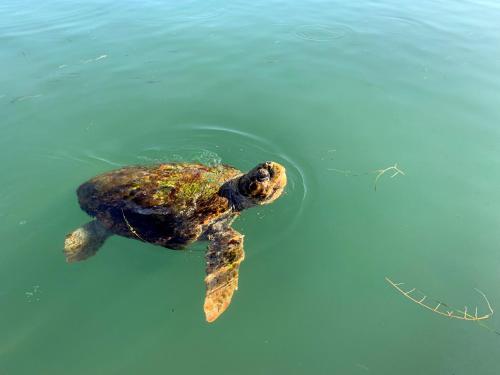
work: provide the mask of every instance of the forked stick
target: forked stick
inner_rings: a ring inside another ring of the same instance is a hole
[[[391,166],[384,169],[381,169],[373,171],[373,173],[377,173],[377,175],[374,182],[374,189],[376,192],[377,188],[377,183],[380,177],[386,173],[387,172],[391,170],[396,171],[389,178],[393,178],[400,174],[405,175],[404,171],[398,168],[398,164],[397,163],[393,166]]]
[[[433,306],[424,303],[428,296],[424,295],[421,299],[417,299],[410,294],[416,291],[416,288],[406,291],[399,287],[405,283],[396,283],[387,277],[385,277],[386,281],[407,298],[421,306],[437,314],[450,318],[468,321],[480,321],[488,319],[495,313],[488,299],[484,293],[478,289],[475,289],[485,300],[490,312],[478,317],[477,306],[475,309],[475,315],[468,314],[467,306],[465,306],[463,311],[461,310],[451,308],[442,302],[436,301],[437,305]],[[441,306],[451,309],[444,309],[445,311],[440,310]]]
[[[405,172],[399,168],[397,162],[392,166],[388,167],[384,169],[379,169],[368,172],[360,173],[349,170],[345,170],[333,168],[328,168],[329,171],[333,171],[344,175],[345,176],[356,176],[367,175],[373,173],[377,174],[374,180],[374,190],[377,191],[377,184],[379,179],[386,173],[390,171],[395,171],[391,174],[390,178],[394,178],[398,175],[405,175]]]

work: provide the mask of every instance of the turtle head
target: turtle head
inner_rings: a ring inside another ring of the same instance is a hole
[[[275,162],[268,161],[258,165],[240,178],[238,182],[238,192],[255,205],[260,205],[269,204],[278,198],[282,193],[286,185],[287,181],[285,168],[281,165]]]

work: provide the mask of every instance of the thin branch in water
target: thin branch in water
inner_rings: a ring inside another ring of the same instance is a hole
[[[476,288],[474,288],[478,293],[482,295],[482,296],[485,300],[487,304],[489,309],[491,312],[491,314],[493,314],[493,310],[489,301],[485,294],[480,290]]]
[[[484,299],[489,309],[489,313],[479,316],[478,315],[477,306],[475,309],[475,315],[468,314],[468,309],[466,305],[463,310],[454,309],[449,307],[444,302],[436,301],[437,305],[433,306],[424,302],[427,300],[427,296],[414,288],[410,290],[406,291],[399,287],[404,283],[396,283],[387,277],[385,277],[386,281],[404,296],[419,305],[435,313],[443,316],[460,320],[477,322],[489,319],[495,313],[488,299],[484,293],[477,289],[475,289]],[[417,292],[424,296],[418,300],[410,294]],[[440,310],[441,306],[448,308],[451,310],[445,309],[444,311]]]
[[[393,164],[395,165],[383,169],[379,169],[369,172],[360,173],[349,170],[345,170],[334,168],[329,168],[326,170],[335,172],[341,174],[345,176],[356,176],[367,175],[373,173],[377,174],[374,181],[374,189],[376,192],[378,182],[381,177],[386,173],[391,171],[393,172],[390,176],[390,178],[394,178],[398,175],[405,175],[404,171],[398,167],[398,163]]]
[[[405,175],[404,171],[403,171],[399,168],[397,163],[396,163],[392,166],[388,167],[384,169],[379,169],[372,172],[377,174],[376,178],[375,176],[374,187],[375,192],[377,189],[377,183],[381,176],[382,177],[386,172],[390,171],[394,171],[394,173],[389,178],[393,178],[400,174]]]

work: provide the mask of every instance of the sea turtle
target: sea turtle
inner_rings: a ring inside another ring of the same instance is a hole
[[[253,206],[271,203],[281,195],[287,182],[285,168],[276,162],[263,162],[245,174],[229,165],[209,166],[197,163],[169,163],[146,166],[136,166],[126,167],[97,176],[82,184],[77,190],[80,207],[94,219],[66,236],[64,251],[67,262],[81,261],[93,256],[109,236],[115,234],[172,249],[180,250],[198,240],[208,240],[209,244],[205,254],[206,264],[206,295],[204,305],[206,320],[211,323],[226,310],[237,287],[239,265],[244,260],[243,235],[230,227],[232,223],[242,210]]]

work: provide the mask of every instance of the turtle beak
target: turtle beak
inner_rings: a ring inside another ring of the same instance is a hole
[[[265,164],[270,173],[270,186],[272,189],[271,193],[265,203],[270,203],[280,197],[283,192],[285,187],[287,183],[286,171],[285,167],[278,163],[274,162],[267,162],[263,164]]]
[[[286,171],[285,167],[278,163],[272,162],[271,163],[271,169],[273,172],[271,175],[271,180],[274,185],[275,193],[276,197],[275,199],[279,197],[285,188],[287,180],[286,179]]]

